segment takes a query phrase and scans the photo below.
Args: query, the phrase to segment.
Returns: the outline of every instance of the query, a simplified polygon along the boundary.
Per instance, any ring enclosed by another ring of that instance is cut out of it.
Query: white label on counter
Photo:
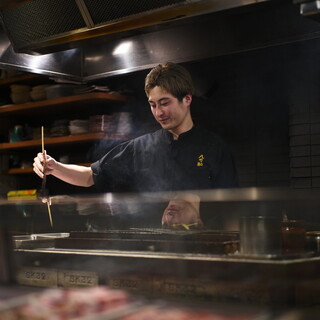
[[[18,284],[24,285],[50,287],[56,287],[57,285],[57,270],[53,269],[40,268],[30,267],[23,267],[18,270],[16,277],[16,280]]]
[[[66,270],[62,271],[58,271],[58,285],[64,287],[86,286],[86,287],[90,286],[94,286],[98,285],[98,277],[97,273],[93,272],[79,271],[69,270]]]
[[[131,275],[122,275],[121,277],[119,276],[109,277],[107,281],[107,285],[114,289],[121,289],[133,291],[150,290],[149,286],[148,285],[148,278],[143,278],[139,276]]]

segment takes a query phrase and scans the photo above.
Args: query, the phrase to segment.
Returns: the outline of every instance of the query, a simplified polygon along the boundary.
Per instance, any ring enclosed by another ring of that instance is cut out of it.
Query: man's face
[[[186,95],[181,102],[175,97],[160,87],[157,86],[150,90],[148,100],[151,107],[151,110],[156,121],[160,124],[162,128],[167,130],[178,135],[183,132],[191,128],[185,126],[189,126],[191,120],[190,111],[190,106],[192,99],[192,95]]]
[[[162,225],[171,226],[176,224],[177,225],[183,224],[188,225],[200,222],[199,212],[187,201],[180,199],[176,199],[170,201],[168,205],[164,211],[162,219]]]

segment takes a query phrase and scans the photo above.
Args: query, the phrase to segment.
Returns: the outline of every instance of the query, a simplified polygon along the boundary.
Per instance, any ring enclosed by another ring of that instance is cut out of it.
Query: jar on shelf
[[[18,142],[23,140],[23,126],[21,125],[15,125],[13,129],[10,131],[9,136],[9,141],[12,142]]]
[[[306,244],[306,233],[305,224],[303,220],[286,220],[282,222],[282,245],[284,254],[292,254],[301,253],[305,252]]]

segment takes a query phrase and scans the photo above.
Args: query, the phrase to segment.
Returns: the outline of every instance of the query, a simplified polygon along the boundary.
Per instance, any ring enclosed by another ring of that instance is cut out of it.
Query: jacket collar
[[[166,142],[170,144],[174,142],[175,141],[179,141],[187,139],[187,138],[192,136],[196,130],[195,126],[194,125],[191,129],[179,135],[179,136],[178,140],[174,140],[173,137],[172,132],[171,134],[168,130],[162,129],[163,133],[163,136]]]

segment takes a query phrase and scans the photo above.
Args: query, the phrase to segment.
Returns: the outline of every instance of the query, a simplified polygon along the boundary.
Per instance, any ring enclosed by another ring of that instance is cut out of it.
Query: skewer
[[[41,138],[42,148],[43,160],[44,172],[45,170],[46,160],[46,155],[44,147],[44,128],[45,127],[41,126]],[[47,202],[46,200],[47,206],[48,214],[50,222],[51,227],[53,227],[53,223],[52,218],[50,205],[49,201],[49,197],[47,197]],[[44,173],[44,175],[42,183],[42,188],[43,196],[45,193],[45,189],[46,179],[45,171]]]
[[[53,223],[52,218],[50,205],[48,200],[47,202],[48,215],[49,217],[51,227],[53,227]]]
[[[44,153],[44,128],[45,127],[41,126],[41,136],[42,150],[43,155]]]

